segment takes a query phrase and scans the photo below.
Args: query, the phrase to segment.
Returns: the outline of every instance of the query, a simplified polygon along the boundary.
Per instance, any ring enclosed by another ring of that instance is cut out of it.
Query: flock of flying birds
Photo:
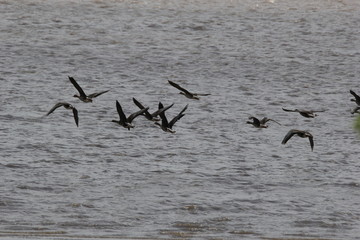
[[[111,120],[129,130],[135,126],[131,122],[137,117],[141,115],[152,121],[161,128],[164,132],[176,133],[173,129],[174,124],[184,116],[184,113],[188,106],[187,104],[169,123],[165,115],[165,111],[172,107],[174,104],[164,107],[160,101],[158,105],[158,110],[152,113],[149,113],[149,107],[145,107],[137,100],[133,98],[134,104],[141,109],[140,110],[131,114],[127,117],[125,115],[119,102],[116,99],[116,108],[119,115],[119,120]],[[87,95],[74,78],[69,76],[70,81],[80,94],[72,96],[75,97],[86,103],[91,102],[93,98],[97,97],[109,91],[108,90]],[[311,149],[313,152],[314,144],[313,136],[310,132],[296,129],[291,129],[285,136],[281,143],[286,144],[290,138],[295,135],[302,138],[308,138],[310,143]],[[56,109],[62,106],[67,109],[72,110],[74,119],[77,126],[79,125],[78,110],[68,102],[59,102],[54,105],[46,115],[53,113]],[[249,116],[249,121],[245,122],[252,125],[257,128],[268,128],[267,122],[272,121],[280,125],[280,123],[272,119],[266,117],[259,119],[253,116]],[[179,85],[169,80],[168,81],[169,84],[182,92],[179,93],[190,99],[200,100],[199,96],[207,96],[211,94],[192,93]],[[294,109],[294,110],[282,108],[285,112],[297,112],[302,116],[308,118],[313,118],[317,116],[316,112],[322,112],[325,110],[304,110]],[[356,113],[360,113],[360,97],[354,91],[350,90],[350,92],[355,98],[350,100],[353,101],[358,105],[351,111],[352,114]],[[160,119],[162,123],[159,123]]]

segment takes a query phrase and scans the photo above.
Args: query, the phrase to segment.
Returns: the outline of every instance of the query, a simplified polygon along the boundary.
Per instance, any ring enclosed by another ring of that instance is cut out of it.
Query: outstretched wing
[[[134,120],[133,119],[142,114],[146,112],[149,108],[148,106],[147,108],[141,109],[141,110],[131,114],[127,119],[127,122],[130,123]]]
[[[313,152],[314,144],[313,137],[311,136],[307,137],[309,138],[310,145]]]
[[[78,91],[80,95],[80,96],[85,97],[86,97],[86,94],[85,93],[79,85],[75,80],[73,77],[68,76],[68,77],[70,81]]]
[[[193,93],[191,93],[187,90],[183,88],[177,84],[169,80],[168,79],[169,84],[181,91],[187,94],[193,95],[191,94]]]
[[[53,108],[45,115],[47,116],[53,112],[58,108],[62,106],[66,105],[69,103],[60,102],[56,104],[53,106]]]
[[[166,128],[170,127],[169,126],[168,120],[167,119],[165,115],[165,114],[164,110],[163,112],[159,113],[159,115],[162,121],[162,126]],[[163,104],[160,102],[159,101],[158,108],[159,110],[164,108]]]
[[[197,93],[194,95],[201,96],[208,96],[212,94]]]
[[[120,123],[124,124],[126,120],[126,117],[121,107],[121,106],[117,100],[116,101],[116,105],[117,111],[119,115],[120,119]]]
[[[285,136],[282,142],[282,144],[286,144],[289,139],[295,134],[299,131],[297,130],[292,129],[292,130],[289,131]]]
[[[357,95],[354,91],[350,90],[350,93],[355,97],[356,101],[360,101],[360,96]]]
[[[185,114],[183,114],[186,109],[187,109],[188,105],[188,103],[177,116],[172,119],[169,123],[169,126],[167,126],[171,129],[176,122],[182,118]]]
[[[155,116],[159,115],[164,112],[170,108],[174,105],[174,103],[166,107],[163,107],[159,109],[150,115],[153,117],[157,117]]]
[[[78,112],[76,108],[71,109],[73,110],[73,114],[75,122],[77,126],[77,128],[79,123]]]
[[[293,110],[282,108],[284,111],[291,112],[295,112],[295,110]]]
[[[253,120],[253,125],[259,127],[261,123],[260,122],[258,118],[252,116],[248,118],[251,120]],[[250,121],[249,123],[251,123]]]
[[[110,90],[106,90],[106,91],[99,92],[97,93],[93,93],[89,95],[88,94],[88,98],[94,98],[103,94],[109,91]]]
[[[133,99],[134,104],[138,106],[141,110],[146,108],[138,101],[134,98]],[[151,120],[153,117],[148,111],[145,111],[144,113],[146,117],[146,118]]]
[[[282,125],[280,123],[272,119],[270,119],[266,117],[265,117],[261,120],[260,121],[261,124],[265,124],[269,121],[272,121],[280,125]]]

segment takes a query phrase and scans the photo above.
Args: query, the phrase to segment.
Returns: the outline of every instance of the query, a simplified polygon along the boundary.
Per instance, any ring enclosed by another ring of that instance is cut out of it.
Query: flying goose
[[[206,94],[192,93],[187,90],[183,88],[177,84],[169,80],[168,79],[169,84],[181,91],[180,94],[181,94],[190,99],[194,99],[199,100],[199,97],[197,96],[207,96],[211,94]]]
[[[148,107],[134,113],[133,113],[127,117],[126,116],[123,111],[121,107],[121,106],[117,100],[116,101],[116,105],[117,111],[119,115],[120,120],[113,120],[111,121],[117,123],[125,128],[129,128],[127,129],[130,130],[130,128],[134,128],[134,126],[132,123],[133,119],[142,114],[149,109]]]
[[[67,109],[72,109],[75,122],[78,128],[79,117],[78,119],[78,113],[77,109],[70,104],[66,102],[60,102],[56,104],[53,107],[46,115],[47,116],[53,112],[58,108],[62,106]]]
[[[248,118],[251,120],[253,120],[252,122],[250,121],[245,122],[248,124],[252,124],[254,127],[259,128],[266,128],[269,126],[265,124],[269,121],[273,121],[280,125],[281,125],[280,123],[272,119],[270,119],[266,117],[265,117],[260,120],[257,118],[252,116]]]
[[[78,91],[80,95],[74,95],[73,97],[79,98],[81,101],[86,102],[92,102],[92,98],[94,98],[109,91],[109,90],[104,91],[96,93],[93,93],[88,95],[87,96],[83,90],[75,80],[73,77],[68,76],[68,77],[70,81]]]
[[[187,109],[188,105],[189,104],[187,104],[180,113],[176,116],[169,122],[168,121],[165,115],[165,112],[162,112],[160,115],[160,116],[162,120],[161,124],[157,122],[154,123],[159,126],[160,126],[162,130],[166,132],[174,133],[177,131],[172,130],[173,125],[180,119],[184,116],[183,112]],[[161,109],[164,108],[162,103],[160,102],[159,103],[159,107],[157,108]]]
[[[145,111],[143,115],[149,120],[154,121],[160,121],[160,118],[157,118],[158,115],[172,107],[175,104],[172,104],[166,107],[162,107],[164,108],[159,109],[151,114],[147,111]],[[134,98],[133,97],[133,102],[141,109],[145,109],[145,108],[139,101]]]
[[[301,110],[297,109],[291,110],[283,108],[281,108],[285,111],[290,112],[297,112],[304,117],[309,118],[313,118],[318,115],[316,114],[314,113],[316,112],[324,112],[324,110],[315,110],[317,111],[311,110]]]
[[[293,136],[296,135],[302,138],[309,138],[310,145],[313,152],[314,145],[313,138],[313,136],[307,131],[305,131],[293,129],[287,133],[282,142],[282,144],[286,144],[289,139]]]

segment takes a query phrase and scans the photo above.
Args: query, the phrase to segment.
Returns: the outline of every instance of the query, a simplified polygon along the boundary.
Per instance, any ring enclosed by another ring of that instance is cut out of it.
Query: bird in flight
[[[183,88],[179,85],[169,80],[168,79],[169,84],[181,91],[180,94],[181,94],[190,99],[192,99],[199,100],[199,96],[207,96],[212,94],[206,94],[192,93],[187,90]]]
[[[281,108],[285,111],[290,112],[297,112],[304,117],[309,118],[313,118],[318,115],[314,113],[318,112],[323,112],[326,110],[301,110],[297,109],[291,110],[283,108]]]
[[[350,100],[356,102],[356,104],[360,106],[360,96],[357,95],[354,91],[350,90],[350,92],[355,98],[356,99],[352,99]]]
[[[100,92],[94,93],[88,95],[87,96],[83,90],[75,80],[73,77],[68,76],[68,77],[70,81],[78,91],[80,95],[74,95],[73,97],[79,98],[81,101],[86,102],[92,102],[92,98],[94,98],[105,93],[109,91],[109,90],[104,91]]]
[[[53,107],[46,115],[47,116],[53,112],[58,108],[62,106],[67,109],[71,109],[73,113],[74,119],[77,126],[78,126],[79,120],[78,116],[78,112],[77,109],[70,104],[66,102],[58,102],[60,103],[56,103]]]
[[[313,151],[314,145],[313,136],[307,131],[305,131],[293,129],[286,134],[282,142],[282,144],[286,144],[289,139],[293,136],[296,135],[302,138],[308,138],[309,140],[312,151]]]
[[[157,122],[154,123],[159,126],[160,126],[162,130],[166,132],[174,133],[177,132],[172,129],[172,128],[175,123],[185,115],[184,112],[187,108],[188,106],[187,104],[177,116],[175,116],[169,123],[165,115],[165,112],[162,112],[160,115],[160,116],[162,120],[161,124]],[[161,109],[164,108],[163,104],[160,102],[159,103],[159,107],[157,108]]]
[[[119,115],[120,120],[113,120],[111,121],[117,123],[125,128],[129,128],[127,129],[130,130],[130,128],[134,128],[134,126],[132,123],[133,119],[142,114],[150,108],[148,107],[143,109],[134,113],[133,113],[127,117],[126,116],[123,111],[121,107],[121,106],[118,101],[116,101],[116,105],[117,111]]]

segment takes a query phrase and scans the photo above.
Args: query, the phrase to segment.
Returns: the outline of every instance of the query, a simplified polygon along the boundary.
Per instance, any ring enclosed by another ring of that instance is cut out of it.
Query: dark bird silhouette
[[[352,114],[356,113],[360,113],[360,106],[356,106],[351,112]]]
[[[157,122],[154,123],[159,126],[160,126],[162,130],[166,132],[174,133],[177,131],[172,130],[173,125],[180,119],[185,115],[184,112],[187,108],[188,106],[187,104],[177,116],[175,116],[169,123],[165,115],[165,112],[162,112],[160,115],[160,116],[162,120],[161,124]],[[164,108],[163,104],[160,101],[159,103],[159,109],[160,109]]]
[[[293,136],[296,135],[302,138],[308,138],[309,140],[312,151],[313,151],[314,145],[313,136],[308,131],[304,131],[293,129],[287,133],[282,142],[282,144],[286,144],[289,139]]]
[[[133,120],[138,116],[142,114],[149,109],[148,107],[134,113],[133,113],[127,117],[126,116],[123,111],[121,107],[121,106],[118,101],[116,101],[116,105],[117,111],[119,115],[120,120],[113,120],[111,121],[117,123],[125,128],[129,128],[127,129],[130,130],[130,128],[134,128],[134,126],[132,123]]]
[[[169,84],[181,91],[180,94],[181,94],[190,99],[194,99],[199,100],[199,96],[207,96],[211,94],[206,94],[192,93],[187,90],[183,88],[179,85],[169,80],[168,79]]]
[[[73,97],[79,98],[81,101],[86,102],[92,102],[92,98],[94,98],[103,94],[109,91],[109,90],[104,91],[100,92],[94,93],[88,95],[87,96],[83,90],[75,80],[73,77],[68,76],[68,77],[70,81],[78,91],[80,95],[74,95]]]
[[[354,91],[350,90],[350,92],[355,98],[356,99],[352,99],[350,100],[356,102],[356,104],[360,106],[360,96],[357,95]]]
[[[77,109],[70,104],[66,102],[60,102],[56,104],[53,107],[46,115],[47,116],[53,112],[58,108],[62,106],[67,109],[71,109],[73,113],[74,119],[77,126],[78,127],[79,120],[78,116],[78,112]]]
[[[283,108],[281,108],[285,111],[290,112],[297,112],[304,117],[309,118],[313,118],[318,115],[316,114],[314,113],[316,112],[324,112],[324,110],[301,110],[297,109],[291,110]]]
[[[157,117],[158,115],[172,107],[175,104],[171,104],[171,105],[162,108],[150,114],[149,111],[145,111],[143,114],[148,120],[155,121],[160,121],[160,118]],[[133,102],[141,109],[145,109],[145,108],[139,101],[134,98],[133,97]]]
[[[269,126],[265,124],[269,121],[273,121],[280,125],[281,125],[280,123],[272,119],[270,119],[266,117],[262,118],[264,119],[259,120],[258,118],[252,116],[248,118],[251,120],[253,120],[252,122],[250,121],[245,122],[248,124],[252,124],[254,127],[259,128],[266,128]]]

